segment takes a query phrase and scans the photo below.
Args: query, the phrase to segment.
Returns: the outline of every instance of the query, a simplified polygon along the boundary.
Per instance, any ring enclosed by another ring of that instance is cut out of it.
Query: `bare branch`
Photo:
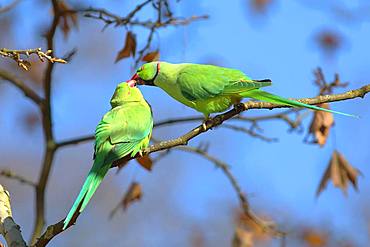
[[[80,137],[67,140],[60,142],[56,144],[57,148],[64,147],[70,145],[74,145],[78,144],[82,142],[85,142],[95,140],[95,136],[93,135],[88,135],[86,136]]]
[[[237,195],[238,196],[243,213],[259,227],[265,232],[269,233],[275,236],[281,237],[287,234],[277,229],[275,224],[270,221],[266,221],[258,217],[250,208],[249,202],[247,198],[243,192],[237,180],[230,171],[230,167],[225,163],[210,155],[205,151],[201,149],[188,146],[181,146],[175,148],[177,149],[198,154],[204,158],[214,163],[216,167],[220,168],[223,172],[230,182]]]
[[[221,125],[225,121],[230,119],[241,113],[241,112],[253,109],[266,109],[285,108],[289,108],[289,106],[272,104],[273,103],[261,102],[250,101],[245,103],[241,103],[237,105],[232,109],[222,114],[217,115],[212,119],[206,122],[206,129],[201,125],[195,128],[183,135],[175,139],[164,141],[150,146],[143,151],[143,155],[171,148],[178,146],[187,145],[190,140],[203,133],[215,127]],[[341,94],[323,95],[312,98],[294,99],[303,103],[312,105],[330,102],[341,101],[345,100],[352,99],[359,97],[363,98],[366,94],[370,92],[370,84],[355,90],[351,90]],[[112,167],[118,166],[122,163],[124,163],[137,157],[125,157],[113,163]]]
[[[51,63],[67,63],[66,61],[60,58],[57,58],[53,57],[53,51],[49,49],[45,52],[43,52],[41,48],[22,50],[12,50],[4,48],[0,49],[0,56],[10,58],[17,62],[18,66],[22,68],[27,71],[31,67],[31,63],[28,61],[22,58],[22,55],[28,58],[33,54],[36,54],[41,62],[45,62],[45,59],[49,61]]]
[[[20,89],[24,94],[27,97],[36,103],[37,105],[42,106],[44,101],[39,95],[30,88],[21,80],[14,75],[13,75],[5,70],[0,69],[0,78],[1,78],[8,81]]]
[[[155,0],[147,0],[142,3],[138,5],[130,12],[124,17],[119,16],[110,12],[105,9],[97,8],[92,8],[76,10],[71,12],[80,12],[85,13],[84,17],[86,17],[103,21],[105,24],[103,30],[109,26],[114,25],[115,27],[122,26],[140,26],[148,29],[149,33],[145,44],[143,48],[138,51],[138,55],[135,59],[134,67],[137,67],[142,60],[146,52],[150,49],[152,42],[154,34],[158,29],[167,27],[172,26],[187,25],[194,21],[206,19],[209,17],[207,15],[197,16],[192,16],[187,18],[179,17],[174,17],[172,12],[167,1],[163,0],[159,0],[156,5]],[[157,18],[153,20],[133,20],[133,17],[145,6],[149,4],[150,2],[157,13]],[[162,13],[163,8],[167,12],[163,17]]]
[[[0,176],[2,176],[6,177],[10,179],[13,179],[25,184],[35,187],[37,185],[34,182],[22,176],[16,174],[10,170],[4,169],[2,170],[0,170]]]
[[[209,17],[208,15],[192,16],[188,18],[176,17],[170,16],[167,20],[162,22],[158,22],[158,20],[154,21],[149,20],[145,21],[132,20],[133,16],[144,6],[144,3],[146,4],[151,2],[154,0],[149,0],[138,6],[131,12],[125,17],[122,17],[112,13],[104,9],[94,8],[83,9],[72,11],[75,12],[82,12],[87,13],[83,16],[90,18],[100,20],[104,22],[106,26],[114,24],[115,27],[122,26],[128,26],[126,25],[135,26],[141,26],[150,29],[153,27],[158,28],[163,28],[169,26],[187,25],[194,21],[208,19]],[[142,7],[138,8],[138,7],[142,5]]]
[[[125,17],[120,17],[110,12],[105,9],[99,8],[92,8],[76,10],[76,12],[86,12],[85,17],[87,17],[95,19],[99,19],[105,22],[107,24],[105,25],[115,24],[116,26],[125,25],[129,24],[134,16],[138,12],[146,5],[154,1],[152,0],[147,0],[142,3],[138,5]],[[97,14],[96,16],[92,14]]]
[[[275,142],[279,139],[275,138],[273,138],[267,137],[256,132],[252,129],[245,128],[243,127],[230,124],[225,123],[220,126],[226,128],[236,131],[241,132],[247,134],[251,136],[267,142]],[[253,125],[252,126],[253,128]]]
[[[31,242],[32,244],[36,242],[42,231],[45,224],[45,190],[49,179],[49,175],[51,170],[55,152],[57,147],[54,138],[52,124],[51,99],[52,76],[55,63],[48,63],[44,76],[44,88],[45,102],[44,106],[41,110],[42,114],[42,121],[45,140],[46,144],[43,161],[42,168],[40,172],[39,179],[36,189],[36,218],[32,235]],[[54,51],[54,37],[58,25],[61,18],[61,14],[59,8],[59,0],[52,0],[53,10],[54,14],[51,25],[46,35],[47,46],[47,50]],[[49,56],[53,57],[53,52],[51,52]]]
[[[9,11],[15,7],[21,0],[14,0],[14,1],[5,6],[1,7],[0,10],[0,14],[4,14],[4,13]]]
[[[0,234],[3,235],[9,247],[25,247],[27,246],[23,238],[21,233],[20,226],[15,223],[12,217],[12,214],[10,202],[10,197],[9,192],[5,190],[3,186],[0,183]]]
[[[63,228],[64,223],[64,219],[62,219],[62,220],[52,225],[48,226],[46,230],[37,240],[31,247],[44,247],[57,235],[64,231]],[[72,224],[73,226],[72,222],[71,223],[67,228],[69,228]]]

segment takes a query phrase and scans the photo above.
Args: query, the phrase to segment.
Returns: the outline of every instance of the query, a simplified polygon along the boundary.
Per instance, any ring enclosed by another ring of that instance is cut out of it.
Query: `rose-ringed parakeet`
[[[153,121],[151,109],[138,88],[130,86],[125,82],[118,85],[110,102],[112,108],[104,116],[96,128],[95,137],[94,163],[80,192],[72,207],[64,221],[64,230],[69,225],[71,220],[76,213],[81,213],[85,208],[111,166],[113,162],[128,155],[133,157],[144,148],[148,146],[153,126]]]
[[[315,110],[319,110],[349,116],[354,116],[344,113],[330,110],[288,99],[262,91],[259,88],[271,85],[271,80],[267,79],[263,80],[254,80],[245,75],[242,71],[218,66],[186,63],[174,64],[160,61],[147,63],[140,67],[132,78],[139,84],[141,84],[161,87],[165,92],[178,101],[204,114],[206,119],[208,118],[210,113],[223,112],[233,105],[240,102],[241,98],[251,98],[267,102],[295,107],[303,107]]]

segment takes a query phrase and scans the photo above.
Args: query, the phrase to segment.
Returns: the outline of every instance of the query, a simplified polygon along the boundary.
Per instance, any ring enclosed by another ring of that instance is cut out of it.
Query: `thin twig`
[[[253,129],[250,129],[243,127],[230,124],[225,123],[220,126],[226,128],[236,131],[241,132],[247,134],[251,136],[267,142],[275,142],[279,139],[275,138],[271,138],[260,134],[255,132]]]
[[[7,178],[16,180],[20,182],[31,186],[34,187],[36,186],[36,183],[22,176],[18,175],[12,171],[7,169],[2,169],[4,170],[0,170],[0,176],[2,176],[7,177]]]
[[[74,145],[78,144],[82,142],[92,141],[95,140],[95,136],[93,135],[88,135],[86,136],[85,136],[74,138],[67,140],[59,142],[56,144],[58,149],[59,148],[64,147],[70,145]]]
[[[153,39],[154,34],[158,29],[163,28],[170,26],[174,26],[187,25],[194,21],[206,19],[208,18],[208,15],[195,16],[195,15],[187,18],[179,17],[174,17],[172,11],[170,10],[168,2],[163,0],[159,0],[156,5],[154,0],[147,0],[142,3],[136,6],[136,8],[129,13],[123,17],[112,13],[104,9],[98,8],[93,8],[74,10],[73,13],[80,12],[85,13],[84,16],[86,17],[103,21],[105,24],[103,30],[109,26],[114,24],[114,27],[123,26],[127,27],[130,26],[140,26],[148,29],[149,31],[145,45],[138,51],[138,55],[135,59],[134,67],[137,67],[144,57],[146,52],[150,49]],[[157,13],[156,14],[157,18],[154,20],[133,20],[133,18],[137,12],[141,10],[145,6],[149,4],[150,2]],[[166,11],[166,15],[162,19],[162,5]]]
[[[215,166],[221,169],[230,182],[237,195],[238,196],[243,213],[259,227],[260,227],[262,231],[280,237],[285,235],[285,233],[277,229],[276,225],[273,222],[264,220],[256,215],[250,208],[249,202],[247,198],[243,192],[237,180],[230,171],[230,167],[225,163],[214,157],[210,155],[202,149],[188,146],[181,146],[175,148],[177,149],[198,154],[202,157],[214,163]]]
[[[0,8],[0,14],[4,14],[4,13],[9,11],[15,7],[21,0],[16,0],[12,2],[7,5]]]
[[[1,49],[0,50],[0,56],[10,58],[17,62],[18,66],[24,69],[24,70],[28,70],[31,66],[30,62],[22,58],[22,56],[28,58],[33,54],[37,55],[40,61],[43,62],[47,60],[51,63],[67,63],[66,61],[60,58],[57,58],[53,56],[53,51],[49,49],[45,52],[43,52],[41,48],[22,50],[12,50],[4,48],[3,48]]]

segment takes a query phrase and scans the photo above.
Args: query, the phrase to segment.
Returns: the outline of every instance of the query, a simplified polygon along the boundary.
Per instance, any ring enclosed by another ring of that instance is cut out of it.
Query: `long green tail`
[[[334,113],[347,116],[354,117],[358,118],[358,116],[353,115],[337,111],[335,111],[319,107],[318,106],[305,104],[297,101],[287,99],[258,89],[254,89],[256,90],[251,90],[240,93],[241,97],[247,97],[276,104],[286,105],[294,107],[303,107],[314,110],[318,110],[327,112]]]
[[[88,174],[87,178],[78,196],[68,214],[64,222],[63,230],[67,228],[74,215],[78,212],[79,214],[83,211],[97,189],[110,167],[110,165],[104,164],[103,166],[102,162],[104,162],[104,157],[100,157],[96,156],[93,166]]]

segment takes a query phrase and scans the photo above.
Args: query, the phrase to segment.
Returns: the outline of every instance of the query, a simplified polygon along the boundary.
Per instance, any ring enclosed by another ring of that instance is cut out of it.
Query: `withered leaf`
[[[341,189],[345,195],[347,194],[348,182],[350,182],[356,190],[358,190],[357,183],[357,177],[362,173],[358,169],[351,166],[341,153],[335,150],[332,156],[328,166],[322,178],[317,190],[316,195],[317,196],[324,190],[326,186],[330,179],[331,179],[335,187],[337,187]]]
[[[330,130],[330,129],[334,124],[334,119],[333,114],[329,112],[319,111],[315,111],[314,116],[311,122],[309,129],[309,134],[312,134],[315,139],[313,143],[317,143],[322,147],[324,146],[327,140]],[[328,103],[324,103],[317,106],[327,109],[329,109],[329,105]]]
[[[125,58],[130,57],[130,55],[135,56],[136,48],[136,37],[133,33],[129,31],[126,35],[125,44],[123,48],[119,51],[115,60],[115,64],[116,63],[122,59]]]
[[[151,158],[150,159],[149,155],[144,155],[146,156],[143,156],[136,158],[136,161],[144,168],[149,171],[151,171],[152,170],[153,162]]]
[[[232,247],[252,247],[254,246],[253,241],[253,233],[246,230],[240,227],[236,227],[232,243]]]
[[[271,240],[271,235],[267,234],[266,233],[259,225],[257,225],[255,221],[251,220],[251,218],[244,213],[240,211],[237,215],[237,218],[238,226],[253,234],[253,238],[256,243],[258,242],[259,243],[266,242]],[[267,221],[269,217],[260,217]]]
[[[336,52],[338,49],[342,47],[343,43],[343,38],[338,32],[334,31],[327,30],[319,33],[316,38],[319,46],[323,51],[330,53]]]
[[[159,50],[155,50],[157,51],[150,52],[145,55],[142,59],[142,61],[148,62],[157,61],[159,60],[159,56],[160,56]]]
[[[319,232],[313,229],[305,229],[303,232],[302,236],[302,240],[307,243],[308,246],[315,247],[320,247],[327,246],[328,238],[328,234],[325,232]]]
[[[136,182],[132,182],[130,186],[126,192],[123,198],[119,204],[113,209],[110,215],[111,219],[113,217],[118,208],[123,207],[121,208],[125,211],[128,207],[128,206],[136,201],[140,200],[142,196],[142,191],[141,186],[140,184]]]
[[[27,112],[27,113],[23,115],[23,123],[26,130],[30,132],[34,130],[41,122],[39,115],[35,112]]]
[[[267,9],[269,5],[274,1],[270,0],[251,0],[250,3],[252,6],[253,10],[259,13],[264,13]]]
[[[78,20],[77,13],[72,11],[74,10],[73,9],[69,7],[67,3],[64,1],[59,1],[59,10],[62,14],[61,19],[62,17],[62,19],[59,25],[63,33],[65,39],[67,38],[72,27],[78,28]]]

